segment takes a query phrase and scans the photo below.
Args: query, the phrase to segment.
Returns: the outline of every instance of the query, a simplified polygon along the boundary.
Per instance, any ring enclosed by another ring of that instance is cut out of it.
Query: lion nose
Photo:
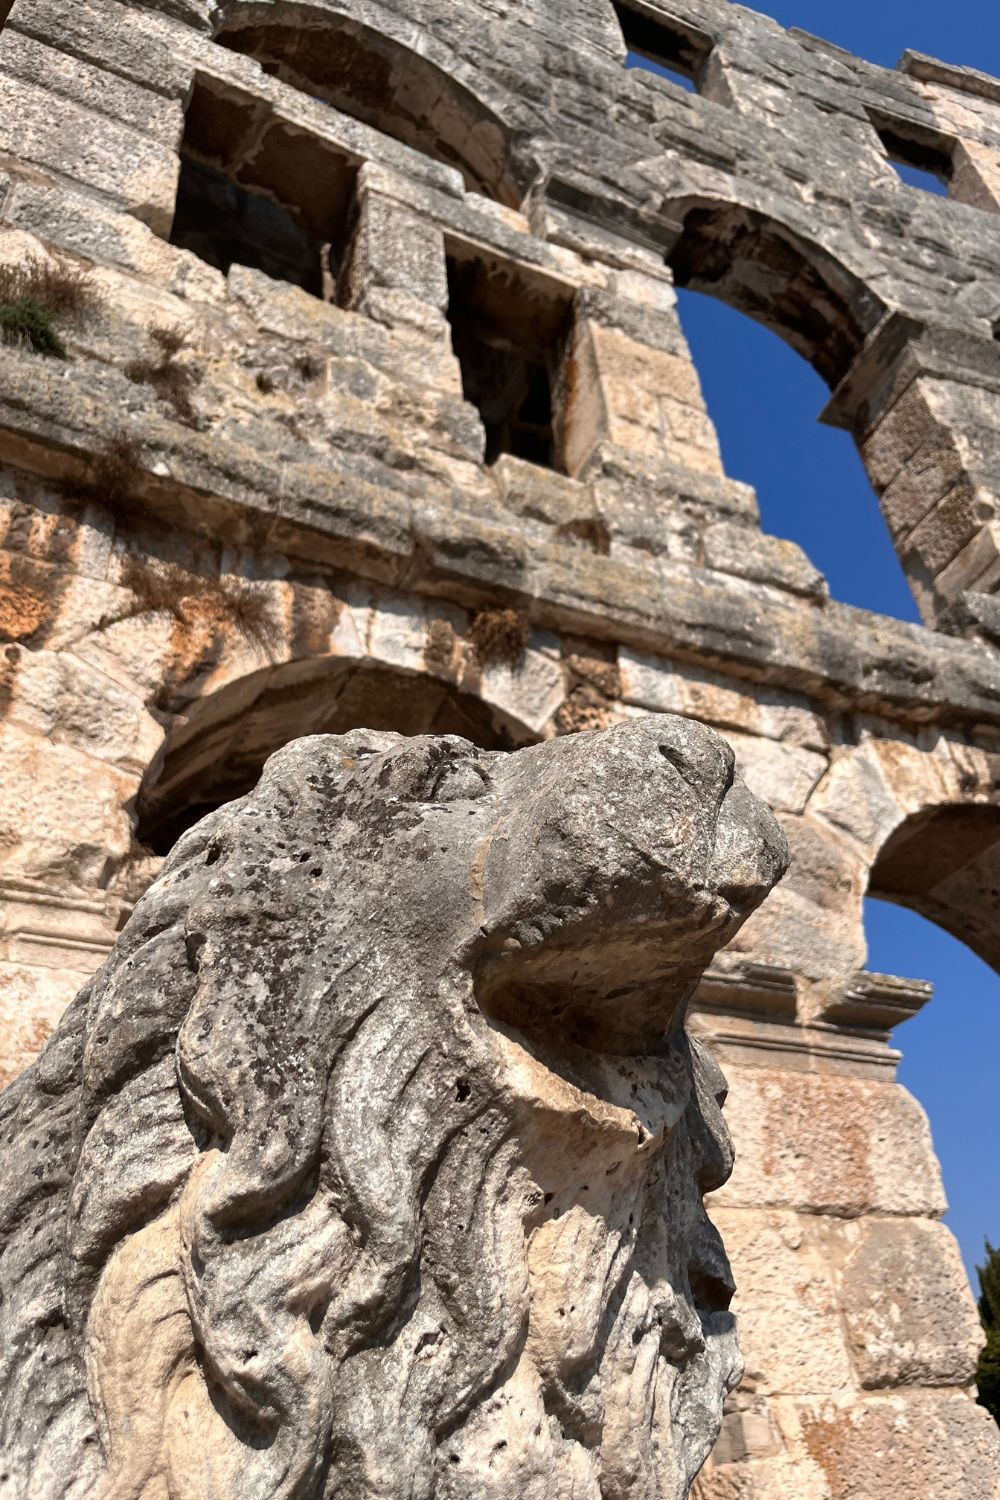
[[[741,781],[737,780],[726,794],[720,810],[710,874],[710,884],[738,911],[756,905],[787,869],[789,855],[785,836],[770,810],[753,796]]]

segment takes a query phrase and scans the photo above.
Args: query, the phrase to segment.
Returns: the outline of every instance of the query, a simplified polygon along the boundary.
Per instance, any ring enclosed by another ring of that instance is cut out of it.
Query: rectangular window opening
[[[311,237],[282,205],[238,185],[223,173],[183,154],[171,243],[192,252],[227,275],[234,264],[260,270],[272,278],[297,285],[317,297],[324,296],[324,245]]]
[[[665,15],[644,0],[612,0],[628,51],[625,67],[642,69],[668,79],[691,92],[698,91],[713,45],[711,37],[686,23]]]
[[[524,277],[508,264],[483,258],[466,247],[456,247],[447,257],[449,296],[448,314],[454,353],[460,364],[464,397],[478,409],[486,432],[485,462],[492,465],[504,452],[537,465],[563,471],[557,394],[572,321],[572,294]]]
[[[321,141],[270,116],[267,102],[217,92],[199,79],[187,112],[171,244],[186,249],[227,275],[233,265],[245,266],[302,288],[317,297],[336,301],[348,252],[352,224],[356,168]]]
[[[870,111],[870,119],[890,161],[900,178],[908,185],[942,197],[949,194],[952,175],[954,142],[933,130],[923,130],[918,126]]]

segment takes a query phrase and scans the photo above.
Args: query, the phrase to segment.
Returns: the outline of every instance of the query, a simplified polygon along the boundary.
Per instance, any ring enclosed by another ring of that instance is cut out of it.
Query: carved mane
[[[665,718],[507,756],[482,754],[466,742],[359,733],[297,742],[272,758],[254,794],[212,815],[180,841],[98,977],[81,993],[39,1063],[0,1098],[5,1155],[0,1202],[5,1466],[17,1495],[126,1500],[334,1496],[684,1495],[714,1436],[722,1395],[739,1376],[726,1258],[700,1204],[731,1167],[719,1073],[683,1034],[683,1003],[699,970],[781,871],[780,834],[732,780],[732,757],[710,732]],[[634,810],[627,829],[600,817],[613,778],[647,777],[652,755],[669,791]],[[612,952],[624,932],[635,982],[599,980],[595,951]],[[649,809],[667,810],[663,851]]]

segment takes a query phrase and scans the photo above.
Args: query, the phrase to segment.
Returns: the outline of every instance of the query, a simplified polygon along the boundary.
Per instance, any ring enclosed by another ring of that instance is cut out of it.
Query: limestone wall
[[[0,1027],[8,1077],[35,1052],[68,999],[97,964],[169,842],[201,812],[252,787],[266,756],[295,735],[354,727],[454,731],[495,749],[665,709],[697,717],[727,735],[750,786],[776,809],[794,854],[791,872],[703,986],[693,1018],[726,1063],[740,1166],[714,1207],[734,1260],[748,1369],[701,1500],[875,1500],[891,1493],[936,1500],[997,1495],[997,1434],[969,1397],[978,1341],[972,1299],[942,1215],[944,1201],[925,1118],[896,1082],[889,1032],[927,998],[926,989],[866,975],[861,901],[869,888],[917,907],[997,962],[1000,476],[1000,83],[911,54],[891,73],[720,0],[530,0],[511,8],[467,0],[244,5],[17,0],[0,38],[0,266],[56,266],[83,274],[88,306],[54,318],[67,358],[0,347],[1,660]],[[727,477],[675,310],[675,282],[710,290],[780,332],[830,383],[829,419],[853,431],[928,624],[922,629],[838,605],[800,548],[761,532],[753,491]],[[697,80],[696,93],[625,66],[622,23]],[[949,176],[947,201],[902,184],[889,153]]]

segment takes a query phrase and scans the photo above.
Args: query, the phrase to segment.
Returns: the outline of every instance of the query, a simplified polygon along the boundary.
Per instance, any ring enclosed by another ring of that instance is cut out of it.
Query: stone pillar
[[[76,992],[103,960],[114,941],[122,905],[110,884],[128,860],[132,841],[131,811],[143,774],[160,750],[164,730],[145,706],[143,685],[130,678],[122,661],[102,650],[89,632],[116,592],[106,579],[111,563],[110,526],[94,506],[70,503],[40,481],[0,469],[0,626],[9,641],[0,652],[0,937],[0,1084],[10,1081],[35,1054]]]
[[[873,334],[827,408],[823,419],[854,431],[897,549],[928,624],[964,591],[992,593],[1000,586],[1000,500],[995,481],[1000,455],[1000,346],[993,338],[977,338],[966,328],[928,330],[915,320],[893,314]]]
[[[414,188],[374,162],[366,164],[359,170],[356,190],[355,227],[348,258],[341,274],[341,299],[345,306],[380,323],[424,356],[421,373],[426,380],[460,397],[462,388],[458,363],[452,352],[447,316],[448,292],[444,235],[410,199]]]
[[[676,295],[670,282],[647,277],[630,300],[588,288],[578,294],[574,329],[566,370],[565,452],[568,471],[575,476],[599,469],[606,448],[618,449],[642,459],[665,459],[692,471],[723,477],[723,468],[717,435],[706,409],[699,380],[676,311]]]
[[[894,1080],[899,1054],[888,1046],[889,1031],[930,999],[930,985],[863,973],[830,993],[808,1026],[796,1021],[797,980],[787,969],[751,964],[710,971],[696,997],[691,1023],[720,1059],[730,1084],[727,1114],[739,1148],[732,1182],[711,1198],[711,1211],[732,1259],[738,1291],[734,1302],[746,1364],[745,1381],[730,1399],[719,1444],[695,1489],[696,1500],[885,1500],[886,1495],[992,1498],[990,1456],[1000,1448],[991,1419],[969,1398],[982,1333],[957,1245],[939,1219],[946,1205],[924,1111]],[[928,1434],[935,1444],[935,1480],[926,1488]]]

